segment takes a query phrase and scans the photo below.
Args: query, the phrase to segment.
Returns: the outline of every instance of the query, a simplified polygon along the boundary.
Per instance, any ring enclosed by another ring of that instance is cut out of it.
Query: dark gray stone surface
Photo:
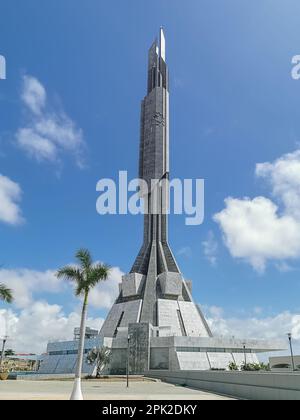
[[[147,323],[138,323],[136,324],[129,324],[128,334],[129,340],[129,369],[130,373],[139,374],[149,369],[150,347],[150,325]]]

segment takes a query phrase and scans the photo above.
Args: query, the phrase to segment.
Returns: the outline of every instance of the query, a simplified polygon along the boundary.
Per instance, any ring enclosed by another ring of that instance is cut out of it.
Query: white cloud
[[[85,146],[82,130],[62,111],[49,111],[46,91],[43,85],[35,78],[31,76],[24,76],[21,98],[23,102],[27,115],[28,120],[26,125],[18,130],[16,134],[17,144],[30,156],[39,161],[59,162],[62,154],[69,153],[75,157],[76,162],[79,167],[83,167],[83,150]]]
[[[268,162],[256,165],[256,175],[267,180],[271,187],[273,195],[283,203],[285,208],[285,212],[300,221],[300,150],[284,155],[272,163]]]
[[[57,148],[48,138],[44,137],[37,133],[34,129],[30,128],[23,128],[18,131],[17,135],[18,141],[19,146],[23,148],[28,154],[36,159],[36,160],[41,161],[43,160],[56,161],[57,157]]]
[[[40,115],[42,111],[46,104],[46,93],[45,89],[41,83],[36,79],[30,76],[24,76],[23,81],[23,90],[21,96],[23,101],[32,112],[33,114]]]
[[[254,314],[259,315],[263,312],[263,308],[262,308],[258,306],[254,307],[253,310]]]
[[[65,282],[56,278],[54,270],[39,271],[26,269],[22,269],[0,269],[0,283],[4,283],[13,290],[14,300],[14,305],[18,308],[25,308],[30,306],[34,301],[36,294],[47,293],[57,293],[63,290]]]
[[[213,318],[217,318],[217,319],[221,318],[224,312],[223,308],[216,306],[210,306],[208,309],[209,313]]]
[[[7,224],[16,225],[22,223],[23,219],[19,205],[19,201],[21,200],[22,191],[19,185],[7,177],[0,174],[0,222],[9,223]]]
[[[45,352],[48,341],[56,341],[71,340],[73,337],[73,330],[80,325],[80,313],[72,312],[67,315],[64,313],[62,307],[58,305],[52,305],[43,301],[37,301],[30,306],[24,309],[18,314],[10,309],[8,310],[0,309],[0,336],[7,335],[11,338],[8,340],[7,347],[12,348],[18,352],[30,352],[39,354]],[[103,322],[103,318],[87,318],[87,325],[92,328],[100,329]]]
[[[281,213],[277,204],[268,198],[264,197],[246,198],[240,199],[228,197],[225,201],[226,208],[214,215],[214,219],[219,225],[223,233],[225,243],[233,257],[243,259],[251,264],[257,270],[263,273],[268,260],[274,260],[277,267],[289,267],[284,260],[296,259],[300,258],[300,151],[284,155],[273,163],[265,163],[256,165],[256,175],[261,178],[267,178],[273,195],[283,206]]]
[[[18,269],[6,269],[2,268],[0,271],[0,283],[4,283],[13,290],[14,300],[14,305],[18,308],[26,308],[33,304],[37,297],[47,293],[57,293],[66,292],[73,293],[73,283],[57,278],[55,270],[38,271],[24,268]],[[118,286],[124,273],[117,267],[112,267],[110,276],[107,280],[99,283],[90,293],[89,301],[90,305],[98,309],[109,309],[118,295],[119,288]]]
[[[202,242],[203,250],[205,256],[208,261],[209,261],[211,265],[215,265],[217,261],[218,245],[218,244],[215,238],[213,231],[209,231],[207,238],[207,239]]]
[[[226,208],[214,216],[214,220],[218,222],[223,232],[225,243],[233,257],[245,259],[258,271],[264,271],[267,259],[282,260],[292,258],[298,258],[300,255],[300,223],[295,219],[288,215],[280,216],[276,205],[270,200],[264,197],[257,197],[252,200],[248,198],[240,199],[228,198],[225,200]]]
[[[185,246],[181,248],[177,251],[177,255],[180,256],[182,256],[186,258],[190,258],[192,255],[192,251],[190,247],[189,246]]]
[[[111,273],[108,280],[99,283],[90,293],[89,301],[92,306],[99,309],[101,308],[108,309],[112,306],[119,293],[119,283],[121,283],[123,273],[118,267],[114,267],[111,269]]]

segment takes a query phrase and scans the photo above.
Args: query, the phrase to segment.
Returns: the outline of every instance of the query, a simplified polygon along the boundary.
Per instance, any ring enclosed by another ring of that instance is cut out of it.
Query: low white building
[[[270,357],[269,360],[270,367],[272,371],[277,372],[289,372],[293,370],[293,364],[292,357],[290,356],[276,356],[274,357]],[[294,361],[294,369],[300,371],[300,355],[296,355],[293,357]]]

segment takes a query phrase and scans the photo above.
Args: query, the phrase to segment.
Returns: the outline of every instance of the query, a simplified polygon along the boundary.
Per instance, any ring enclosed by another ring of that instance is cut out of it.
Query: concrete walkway
[[[83,381],[82,389],[85,399],[90,400],[188,400],[228,400],[232,399],[210,393],[161,382],[156,382],[152,381],[146,382],[131,382],[127,390],[125,382]],[[62,400],[69,399],[72,388],[72,381],[25,381],[19,380],[15,381],[11,381],[0,381],[0,400]]]

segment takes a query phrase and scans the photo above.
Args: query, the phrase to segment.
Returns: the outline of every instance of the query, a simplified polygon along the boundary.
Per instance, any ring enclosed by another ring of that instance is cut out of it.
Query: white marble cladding
[[[159,327],[169,327],[169,329],[165,329],[159,330],[159,336],[180,336],[182,335],[178,316],[177,312],[179,309],[177,301],[173,300],[158,299],[157,306],[158,304],[158,323]]]
[[[221,352],[207,352],[207,356],[209,360],[210,368],[213,369],[229,369],[229,364],[235,362],[231,353]]]
[[[170,327],[170,329],[159,330],[159,336],[182,336],[186,335],[192,337],[208,337],[208,335],[205,327],[194,303],[174,300],[158,299],[158,321],[159,327]],[[182,321],[183,327],[180,323],[180,316]]]
[[[160,283],[161,289],[163,294],[166,295],[180,296],[182,293],[182,277],[180,273],[170,272],[162,272],[158,277],[158,279]]]
[[[211,352],[202,351],[198,352],[194,351],[176,351],[177,363],[173,364],[173,369],[184,370],[208,370],[212,369],[223,370],[229,370],[229,363],[235,362],[239,367],[243,364],[245,359],[245,355],[243,352],[239,353],[231,353],[229,348],[228,351],[216,352],[215,351]],[[246,352],[246,359],[247,363],[259,363],[256,353],[250,353]]]
[[[131,273],[124,275],[122,278],[122,289],[123,297],[126,297],[135,296],[140,293],[140,289],[142,285],[142,281],[145,276],[141,274],[137,273]]]
[[[254,353],[250,353],[246,352],[245,354],[243,353],[232,353],[233,358],[235,363],[239,366],[243,365],[246,357],[246,363],[259,363],[259,361],[257,355]]]
[[[113,305],[101,329],[100,334],[101,337],[113,337],[117,328],[120,327],[128,327],[128,323],[134,323],[138,322],[141,308],[142,300],[136,300],[115,304]]]
[[[193,302],[178,301],[179,309],[180,309],[185,328],[187,336],[194,337],[208,337],[208,334],[203,322],[195,305]]]
[[[207,355],[205,352],[177,352],[178,366],[179,370],[208,370],[211,368],[210,367]]]
[[[245,344],[246,352],[250,351],[249,350],[257,352],[270,352],[274,351],[285,350],[287,347],[282,340],[271,340],[239,339],[227,337],[219,337],[216,336],[212,337],[180,337],[156,338],[152,338],[153,343],[157,346],[156,341],[158,342],[168,340],[170,346],[181,347],[189,347],[193,348],[197,347],[206,348],[213,348],[228,349],[225,351],[234,352],[234,349],[243,350]]]

